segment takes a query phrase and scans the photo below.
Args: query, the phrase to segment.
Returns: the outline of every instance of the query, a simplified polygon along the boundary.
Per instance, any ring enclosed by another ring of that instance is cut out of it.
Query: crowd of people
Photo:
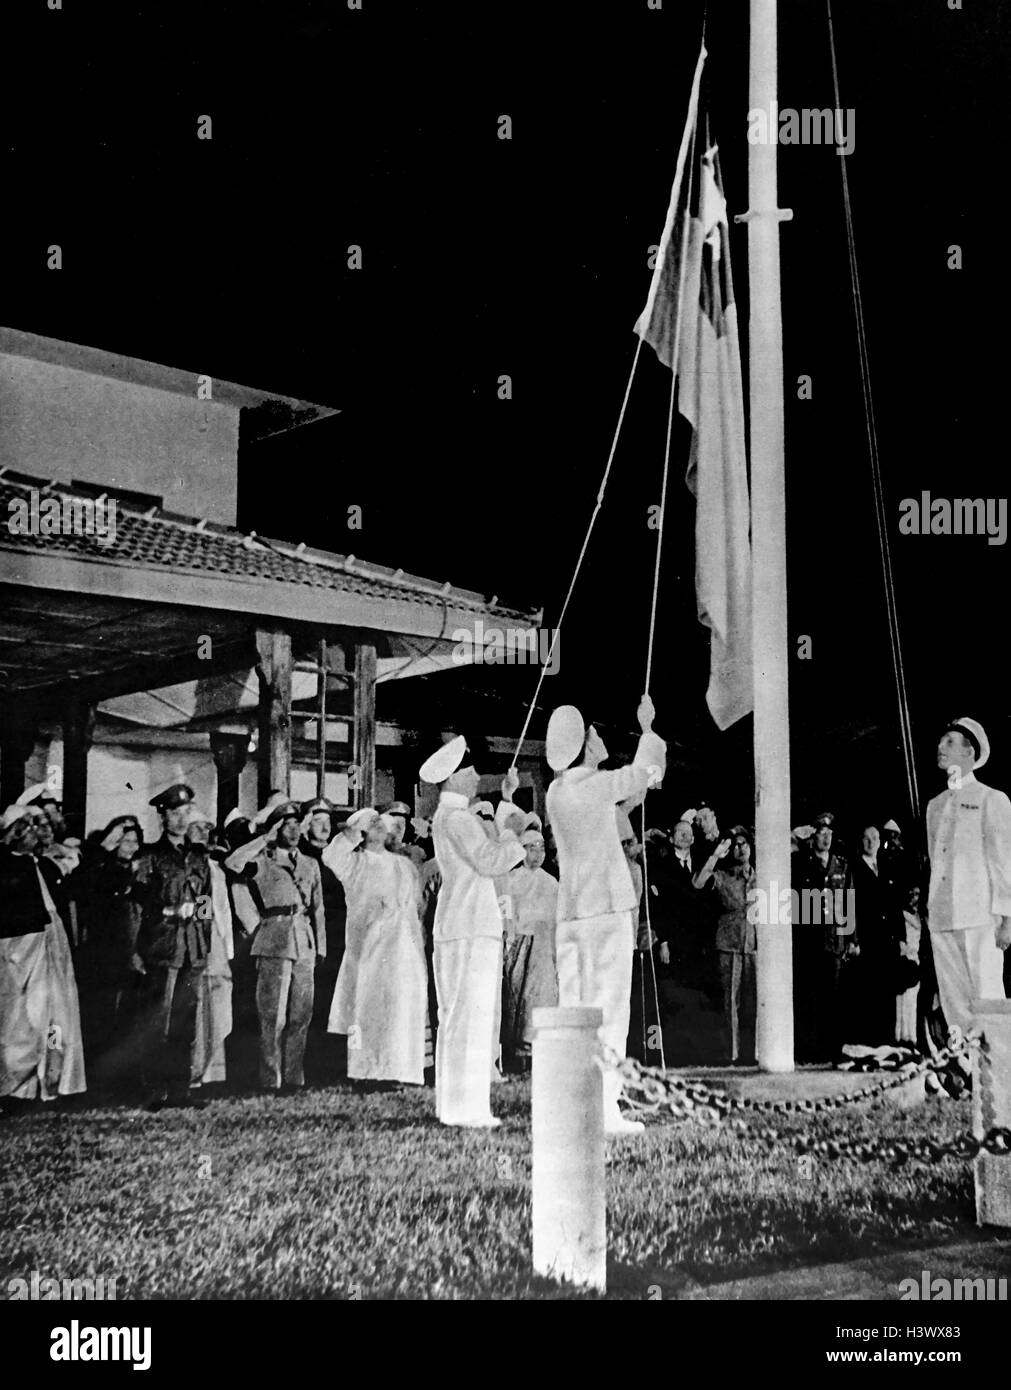
[[[434,1074],[437,1116],[446,1124],[493,1127],[489,1088],[504,1075],[529,1068],[535,1008],[582,1003],[603,1008],[602,1040],[617,1054],[652,1060],[655,1033],[676,1040],[678,1015],[691,999],[721,1018],[720,1053],[704,1060],[755,1064],[756,968],[761,919],[751,830],[740,824],[722,833],[715,810],[704,802],[638,839],[630,817],[665,771],[665,744],[653,731],[653,707],[646,698],[639,706],[640,746],[629,765],[606,771],[607,748],[571,705],[556,710],[549,725],[546,822],[515,804],[516,774],[504,777],[497,806],[477,795],[480,777],[462,737],[446,743],[419,769],[422,780],[440,788],[438,808],[427,822],[401,802],[357,811],[342,821],[324,797],[299,804],[276,792],[252,819],[231,811],[220,830],[182,783],[153,798],[162,834],[147,845],[139,818],[123,814],[81,843],[68,838],[58,797],[45,787],[30,788],[0,819],[0,1100],[5,1106],[86,1092],[139,1092],[150,1109],[203,1103],[208,1090],[231,1083],[235,1017],[253,1022],[258,1085],[273,1095],[302,1088],[312,1025],[347,1042],[343,1074],[361,1086],[423,1085]],[[841,1064],[854,1047],[932,1047],[948,1021],[967,1027],[973,994],[1000,989],[1001,952],[1011,936],[1011,802],[973,777],[989,751],[981,726],[964,719],[946,731],[937,756],[956,778],[928,809],[929,895],[938,930],[928,933],[920,862],[894,820],[857,825],[859,851],[849,852],[829,811],[793,831],[795,1045],[798,1061]],[[614,1133],[637,1128],[619,1114],[617,1074],[605,1076],[605,1126]],[[981,923],[959,926],[960,901],[976,874]],[[636,956],[642,1038],[631,1004]],[[667,1047],[667,1064],[700,1058],[678,1056],[676,1043]]]
[[[874,1047],[916,1043],[924,1024],[917,1011],[921,973],[922,920],[918,911],[919,867],[903,847],[901,830],[894,820],[861,828],[861,854],[852,857],[836,830],[835,817],[827,811],[793,832],[791,878],[797,910],[792,921],[796,1056],[802,1062],[842,1062],[845,1044]],[[742,1065],[755,1063],[757,927],[764,922],[757,887],[751,829],[737,824],[723,836],[711,807],[688,810],[671,831],[650,830],[651,927],[656,972],[660,981],[674,980],[720,1002],[723,1018],[723,1062]]]

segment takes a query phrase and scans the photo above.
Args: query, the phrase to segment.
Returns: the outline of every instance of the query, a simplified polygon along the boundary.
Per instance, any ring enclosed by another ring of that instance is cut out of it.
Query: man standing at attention
[[[797,1056],[802,1060],[840,1062],[849,1022],[843,1005],[850,993],[850,972],[860,953],[855,917],[852,868],[835,835],[835,814],[824,812],[815,817],[813,833],[797,856],[793,879],[808,907],[793,925],[793,949],[796,1013]]]
[[[1002,954],[1011,943],[1011,802],[1006,794],[977,781],[974,772],[985,764],[991,751],[983,727],[971,718],[953,720],[938,743],[938,766],[948,773],[948,789],[931,800],[926,811],[927,846],[930,859],[929,926],[941,1005],[948,1025],[967,1031],[972,1024],[972,1002],[975,998],[1004,999]]]
[[[666,764],[666,743],[651,731],[655,710],[649,697],[644,695],[637,712],[641,735],[633,764],[610,771],[598,770],[609,752],[593,725],[587,730],[577,708],[563,705],[552,713],[547,732],[547,761],[558,775],[548,789],[546,809],[556,840],[560,881],[556,943],[560,1006],[600,1006],[603,1011],[602,1041],[624,1058],[629,1024],[633,954],[636,946],[637,904],[631,873],[620,843],[615,806],[630,797],[640,797],[662,777]],[[604,1074],[604,1126],[608,1133],[637,1133],[645,1127],[639,1122],[625,1120],[619,1112],[620,1076],[610,1070]]]
[[[186,832],[194,795],[192,788],[182,783],[169,787],[150,801],[161,817],[162,837],[137,856],[134,895],[141,905],[141,921],[136,946],[151,988],[150,1013],[147,1023],[143,1060],[145,1078],[149,1093],[149,1110],[189,1103],[191,1055],[196,1035],[201,978],[207,967],[211,941],[210,905],[212,889],[208,856],[187,841]]]

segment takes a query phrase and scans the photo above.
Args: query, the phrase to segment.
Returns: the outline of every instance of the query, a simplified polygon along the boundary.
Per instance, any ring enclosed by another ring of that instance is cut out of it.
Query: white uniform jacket
[[[461,794],[443,791],[432,822],[432,838],[442,882],[436,909],[433,936],[435,942],[489,937],[501,940],[503,926],[494,879],[525,859],[526,849],[511,831],[502,830],[498,839],[489,839],[482,822],[469,810],[467,798]]]
[[[926,813],[926,830],[931,869],[928,905],[931,932],[946,931],[996,925],[996,917],[1011,916],[1011,802],[1005,793],[981,783],[970,773],[962,779],[962,787],[946,790],[929,802]]]
[[[618,803],[645,792],[653,771],[658,769],[661,777],[666,765],[666,743],[652,732],[641,737],[633,764],[613,771],[597,771],[581,766],[564,770],[550,785],[546,800],[547,815],[554,834],[560,875],[558,922],[602,916],[636,908],[637,902],[629,866],[621,847],[615,808]]]

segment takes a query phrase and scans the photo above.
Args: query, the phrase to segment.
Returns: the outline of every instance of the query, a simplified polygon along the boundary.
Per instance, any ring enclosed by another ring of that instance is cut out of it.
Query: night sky
[[[595,499],[636,343],[632,328],[650,286],[647,251],[662,229],[703,18],[698,0],[515,6],[309,2],[96,3],[6,0],[3,19],[4,323],[335,406],[340,416],[247,448],[241,458],[240,523],[247,528],[393,565],[557,614]],[[835,0],[842,106],[856,109],[855,151],[848,159],[884,480],[923,796],[940,789],[930,750],[951,715],[981,718],[996,745],[987,778],[1011,786],[1011,723],[1003,678],[1009,550],[978,537],[900,537],[897,504],[910,495],[1006,497],[1006,78],[1011,12],[997,1]],[[829,147],[780,149],[780,204],[796,214],[783,230],[790,633],[811,635],[814,659],[791,664],[794,823],[830,806],[849,816],[904,817],[904,789],[848,275],[838,155]],[[641,689],[656,533],[646,528],[647,508],[658,500],[670,375],[644,350],[607,499],[561,642],[561,672],[545,681],[545,706],[573,699],[622,746]],[[709,640],[694,618],[692,501],[682,482],[689,435],[682,421],[674,441],[653,689],[659,721],[683,769],[666,792],[673,812],[706,793],[726,815],[751,817],[751,718],[719,735],[704,706]],[[711,120],[732,213],[747,209],[747,3],[710,0],[707,34]],[[833,106],[823,0],[781,0],[780,106]],[[518,732],[537,672],[487,670],[491,732]],[[744,360],[747,354],[747,231],[732,228]],[[63,245],[64,270],[45,270],[45,247]],[[799,374],[813,377],[813,400],[795,399]],[[949,244],[963,246],[964,270],[946,268]],[[363,531],[344,526],[350,504],[364,510]],[[349,244],[363,246],[363,270],[347,269]],[[514,400],[497,400],[497,378],[512,377]],[[213,140],[195,138],[201,114],[213,117]],[[512,116],[513,140],[497,139],[499,115]]]

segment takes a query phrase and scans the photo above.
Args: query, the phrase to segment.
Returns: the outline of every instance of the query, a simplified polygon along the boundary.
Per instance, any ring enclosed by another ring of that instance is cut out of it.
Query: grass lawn
[[[125,1108],[42,1111],[0,1121],[0,1297],[11,1277],[116,1277],[118,1298],[499,1298],[572,1296],[530,1273],[530,1190],[529,1081],[496,1086],[492,1105],[505,1121],[497,1132],[450,1131],[435,1123],[430,1089],[360,1096],[345,1084],[274,1101],[258,1096],[217,1099],[204,1112],[168,1111],[156,1115]],[[655,1124],[639,1139],[608,1141],[609,1297],[645,1298],[651,1285],[674,1297],[686,1278],[706,1284],[792,1266],[976,1236],[971,1164],[950,1158],[933,1167],[818,1162],[810,1169],[785,1145],[767,1149],[724,1130]],[[939,1099],[907,1112],[880,1104],[817,1121],[783,1118],[783,1130],[859,1136],[951,1136],[969,1126],[969,1102]]]

